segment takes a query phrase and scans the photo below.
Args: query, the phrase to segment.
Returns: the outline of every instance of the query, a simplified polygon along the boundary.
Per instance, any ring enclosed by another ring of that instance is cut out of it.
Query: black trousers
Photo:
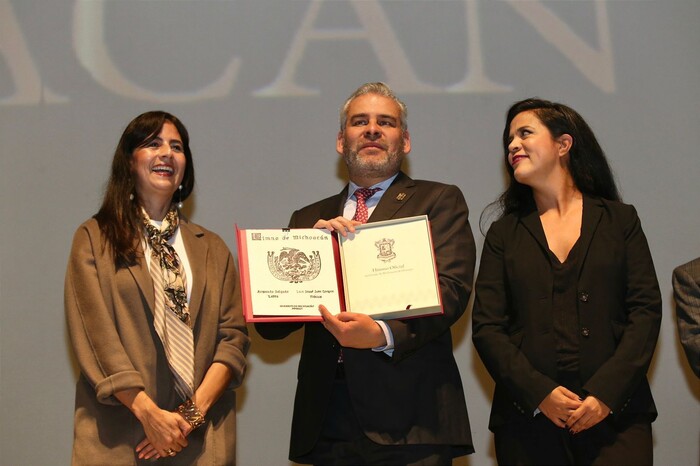
[[[298,463],[319,465],[350,466],[370,465],[383,466],[405,465],[416,466],[448,466],[452,464],[453,453],[450,445],[384,445],[375,443],[365,435],[353,411],[345,379],[341,377],[336,379],[328,410],[320,436],[313,450],[302,457],[292,459]]]
[[[530,421],[505,425],[497,429],[494,433],[496,456],[499,465],[653,465],[651,422],[644,416],[629,422],[617,423],[608,417],[595,426],[577,434],[570,434],[567,429],[558,428],[541,412]]]

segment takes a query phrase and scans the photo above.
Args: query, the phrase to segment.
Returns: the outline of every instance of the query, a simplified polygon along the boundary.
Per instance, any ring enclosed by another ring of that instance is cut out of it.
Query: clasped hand
[[[171,412],[160,409],[142,422],[146,436],[137,446],[136,451],[140,459],[157,459],[161,457],[173,456],[179,452],[188,445],[186,437],[192,430],[191,426],[178,412]]]
[[[576,434],[592,427],[599,423],[609,415],[611,411],[607,405],[598,399],[592,396],[587,396],[582,402],[578,409],[573,412],[567,421],[566,425],[571,433]]]
[[[558,386],[543,400],[539,406],[540,411],[551,421],[560,428],[567,428],[571,433],[575,434],[581,432],[594,426],[607,417],[611,411],[603,402],[592,396],[581,399],[578,395],[562,386]]]

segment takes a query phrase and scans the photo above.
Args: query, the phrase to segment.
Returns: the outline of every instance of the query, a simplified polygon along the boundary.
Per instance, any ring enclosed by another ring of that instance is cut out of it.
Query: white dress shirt
[[[398,174],[398,173],[393,176],[379,183],[369,186],[370,189],[375,188],[381,188],[374,195],[365,201],[368,212],[368,217],[370,217],[381,198]],[[361,187],[350,181],[348,189],[348,197],[344,205],[343,216],[348,219],[352,219],[357,208],[357,200],[354,195],[355,191]],[[385,346],[372,348],[373,351],[379,352],[383,352],[389,356],[393,356],[394,342],[393,335],[387,324],[383,321],[377,319],[377,323],[384,333],[387,343]]]

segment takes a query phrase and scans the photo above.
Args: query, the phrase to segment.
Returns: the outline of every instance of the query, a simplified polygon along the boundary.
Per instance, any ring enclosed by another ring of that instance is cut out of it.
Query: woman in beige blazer
[[[249,341],[242,316],[238,277],[231,254],[221,237],[181,217],[178,211],[194,186],[194,172],[187,130],[175,116],[159,111],[141,114],[127,126],[116,149],[102,207],[95,216],[80,226],[75,234],[65,283],[65,308],[72,345],[80,368],[76,394],[73,465],[129,465],[149,463],[187,465],[226,465],[235,463],[235,388],[242,383]]]

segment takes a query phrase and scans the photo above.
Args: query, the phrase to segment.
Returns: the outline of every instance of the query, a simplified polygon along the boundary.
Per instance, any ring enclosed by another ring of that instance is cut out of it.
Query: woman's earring
[[[132,192],[129,196],[129,200],[132,201],[134,200],[134,195]]]
[[[177,207],[178,209],[182,209],[183,208],[182,195],[182,185],[179,185],[178,192],[178,200]]]

